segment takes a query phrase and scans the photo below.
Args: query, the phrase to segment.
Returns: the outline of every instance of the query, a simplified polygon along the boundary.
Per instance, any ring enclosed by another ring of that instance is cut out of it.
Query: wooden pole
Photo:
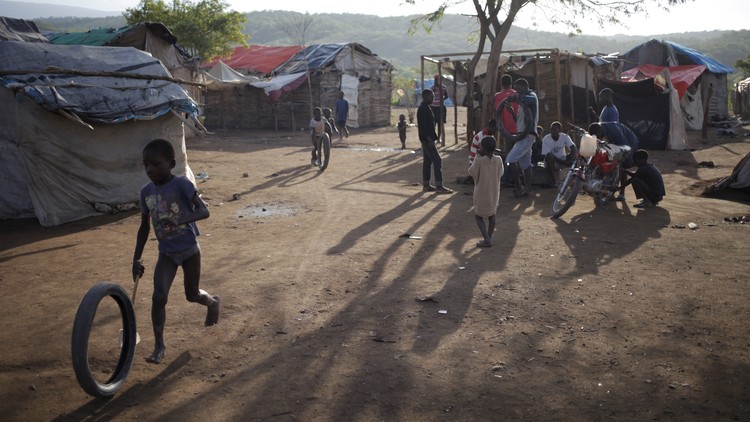
[[[457,123],[458,117],[457,109],[458,111],[457,96],[457,84],[458,84],[456,76],[458,74],[454,71],[454,89],[453,93],[454,101],[453,99],[454,105],[454,144],[458,144],[458,125]],[[468,131],[467,133],[467,139],[468,137]],[[455,65],[454,68],[455,70]]]
[[[572,78],[572,57],[571,53],[568,53],[568,66],[567,64],[569,94],[570,110],[570,117],[571,121],[575,121],[574,99],[573,95],[574,95],[573,83]],[[562,122],[561,120],[558,121]]]
[[[561,75],[560,54],[558,50],[553,50],[555,70],[556,96],[557,120],[560,121],[562,120],[561,107],[562,107],[561,94],[562,90],[561,83]]]

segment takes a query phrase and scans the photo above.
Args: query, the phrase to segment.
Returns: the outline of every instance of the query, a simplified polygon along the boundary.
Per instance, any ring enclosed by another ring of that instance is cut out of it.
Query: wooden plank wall
[[[205,125],[209,130],[256,129],[298,130],[307,128],[311,117],[310,94],[307,81],[284,97],[277,104],[272,104],[262,90],[245,84],[205,90]],[[362,81],[359,88],[359,127],[373,127],[386,126],[390,124],[392,82],[389,74],[385,77]],[[314,106],[334,108],[340,89],[341,74],[335,70],[312,75],[312,94]]]

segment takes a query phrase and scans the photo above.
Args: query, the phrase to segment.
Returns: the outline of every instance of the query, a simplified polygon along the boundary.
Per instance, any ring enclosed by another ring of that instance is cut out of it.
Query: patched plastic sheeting
[[[19,71],[19,74],[0,76],[0,85],[23,92],[47,109],[56,112],[60,111],[71,112],[90,122],[118,123],[133,119],[138,120],[150,120],[166,114],[173,110],[196,116],[197,105],[180,85],[165,80],[102,76],[85,76],[67,74],[33,73],[37,71],[59,68],[86,73],[120,72],[161,77],[172,77],[159,61],[148,54],[133,48],[74,46],[69,46],[35,43],[3,42],[0,51],[0,71]]]
[[[115,125],[96,125],[92,131],[57,114],[42,111],[37,104],[24,95],[17,95],[15,106],[18,122],[15,140],[22,167],[17,173],[27,180],[16,180],[13,185],[0,185],[0,197],[12,189],[27,189],[32,202],[34,214],[43,226],[51,226],[99,214],[94,207],[95,202],[113,206],[137,202],[140,189],[148,180],[142,165],[142,148],[156,137],[170,141],[175,148],[176,160],[175,174],[185,175],[195,181],[187,162],[182,123],[170,114],[150,121],[131,121]],[[2,117],[3,125],[16,126],[14,122],[8,122]]]

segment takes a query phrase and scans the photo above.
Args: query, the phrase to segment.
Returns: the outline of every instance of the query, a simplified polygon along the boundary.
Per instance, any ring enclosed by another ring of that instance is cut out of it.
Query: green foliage
[[[742,71],[742,77],[743,79],[749,77],[750,77],[750,53],[748,53],[748,55],[746,59],[741,59],[737,60],[735,65],[737,69]]]
[[[235,11],[226,11],[229,5],[222,0],[172,0],[171,4],[167,4],[165,0],[142,0],[137,7],[126,9],[124,16],[129,26],[145,22],[160,22],[167,26],[176,37],[181,45],[206,61],[218,56],[225,56],[230,54],[234,45],[240,44],[245,45],[247,38],[242,32],[243,26],[246,21],[245,15]]]

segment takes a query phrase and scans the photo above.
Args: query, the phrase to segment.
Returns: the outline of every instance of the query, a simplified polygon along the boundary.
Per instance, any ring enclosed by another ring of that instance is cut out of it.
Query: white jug
[[[580,147],[579,151],[582,156],[587,158],[592,156],[595,154],[597,145],[597,138],[589,134],[584,134],[581,139],[580,143]]]

